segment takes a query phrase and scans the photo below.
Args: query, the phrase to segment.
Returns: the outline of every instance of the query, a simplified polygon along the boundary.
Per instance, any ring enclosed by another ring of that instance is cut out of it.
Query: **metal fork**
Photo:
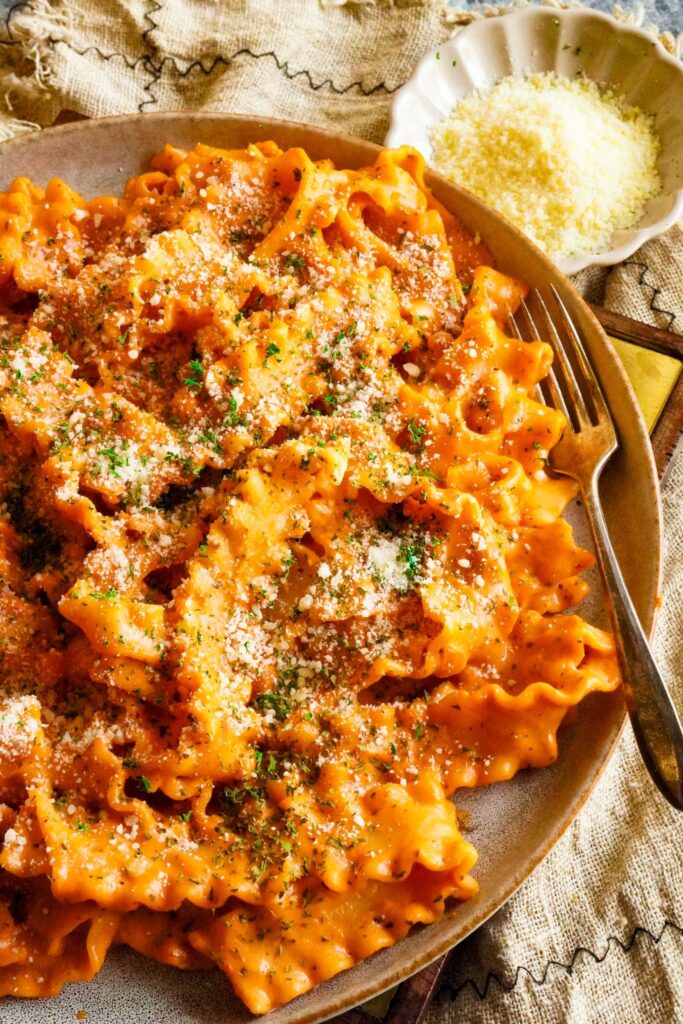
[[[552,370],[544,382],[544,401],[564,413],[568,423],[559,442],[552,450],[549,461],[554,472],[574,478],[580,487],[594,543],[597,562],[604,587],[613,630],[628,712],[640,751],[650,775],[662,793],[674,807],[683,810],[683,731],[675,708],[657,667],[623,579],[610,539],[599,498],[598,483],[603,468],[618,446],[616,431],[599,383],[580,337],[557,290],[552,286],[553,302],[559,314],[559,324],[554,321],[540,293],[533,292],[534,304],[539,312],[535,321],[526,301],[521,304],[531,339],[550,340],[555,351],[557,371]],[[510,323],[515,336],[521,340],[523,335],[515,318],[511,316]]]

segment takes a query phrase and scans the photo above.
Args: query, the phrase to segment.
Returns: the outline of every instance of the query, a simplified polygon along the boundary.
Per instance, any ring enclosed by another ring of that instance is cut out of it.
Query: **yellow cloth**
[[[631,343],[609,336],[618,354],[628,375],[639,403],[649,431],[653,430],[681,371],[681,362],[673,357],[660,353],[656,353]]]

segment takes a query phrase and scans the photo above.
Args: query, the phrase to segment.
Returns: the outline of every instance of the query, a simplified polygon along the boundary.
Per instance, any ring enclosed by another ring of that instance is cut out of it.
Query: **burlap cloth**
[[[0,112],[0,135],[50,124],[64,108],[92,117],[138,110],[197,109],[231,110],[312,122],[381,141],[386,129],[392,93],[408,78],[419,56],[454,30],[443,18],[440,0],[378,0],[376,4],[310,0],[73,0],[62,3],[31,0],[12,9],[0,39],[0,76],[7,108]],[[538,1024],[683,1022],[683,817],[672,811],[650,785],[628,730],[588,804],[537,872],[495,917],[461,946],[428,1020]],[[683,333],[683,232],[680,226],[647,245],[618,268],[583,272],[578,284],[593,299],[630,316]],[[677,460],[664,489],[666,544],[664,598],[656,635],[656,654],[679,703],[683,707],[683,516],[683,459]]]

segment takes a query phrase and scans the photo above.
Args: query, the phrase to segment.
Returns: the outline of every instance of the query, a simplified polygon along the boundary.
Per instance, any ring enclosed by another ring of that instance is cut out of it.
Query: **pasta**
[[[373,167],[352,172],[266,142],[241,151],[165,148],[120,196],[85,200],[57,179],[43,189],[18,177],[0,199],[0,994],[52,996],[67,982],[92,978],[115,942],[180,968],[220,967],[253,1013],[269,1011],[441,915],[449,901],[474,895],[476,851],[463,835],[450,796],[460,788],[493,784],[556,759],[556,733],[568,711],[592,691],[612,691],[619,683],[611,637],[567,611],[583,599],[591,556],[576,545],[562,514],[575,486],[546,472],[547,456],[563,430],[563,417],[533,397],[552,360],[548,344],[512,338],[505,328],[526,287],[492,268],[492,254],[428,193],[419,154],[407,148],[382,152]]]

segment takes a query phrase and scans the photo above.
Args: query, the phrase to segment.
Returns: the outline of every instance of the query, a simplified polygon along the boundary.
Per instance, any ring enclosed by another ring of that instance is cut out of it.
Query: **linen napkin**
[[[52,0],[29,0],[12,8],[0,30],[0,138],[50,124],[63,109],[90,116],[169,109],[227,110],[305,121],[381,141],[387,128],[390,100],[424,51],[441,43],[470,13],[444,20],[441,0],[380,0],[376,3],[300,0],[286,8],[269,0]],[[468,1021],[472,1024],[583,1024],[644,1021],[665,1024],[683,1019],[683,856],[683,822],[650,785],[628,729],[588,804],[538,870],[499,913],[458,948],[442,991],[429,1014],[428,1023]],[[595,268],[577,276],[577,284],[588,298],[640,320],[683,333],[683,231],[678,225],[611,270]],[[680,708],[683,704],[683,459],[678,459],[663,490],[666,549],[663,597],[654,650]],[[635,370],[635,384],[647,398],[654,369],[649,357]]]

